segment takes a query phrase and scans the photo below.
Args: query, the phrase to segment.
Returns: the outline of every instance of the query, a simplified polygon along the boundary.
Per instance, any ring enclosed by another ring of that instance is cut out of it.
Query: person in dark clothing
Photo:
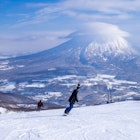
[[[43,105],[43,102],[40,100],[38,103],[38,110],[40,110]]]
[[[78,103],[77,93],[78,93],[80,88],[80,84],[78,84],[76,89],[74,89],[68,101],[69,101],[69,107],[66,108],[64,113],[66,114],[70,114],[69,113],[73,107],[73,106],[76,100]]]

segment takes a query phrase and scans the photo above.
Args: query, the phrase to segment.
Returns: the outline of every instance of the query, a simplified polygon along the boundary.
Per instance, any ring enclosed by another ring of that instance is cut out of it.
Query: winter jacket
[[[39,107],[43,106],[43,102],[39,101],[38,103],[38,107]]]
[[[69,99],[68,101],[73,104],[74,104],[76,100],[78,103],[77,92],[78,94],[78,89],[74,89],[76,90],[73,90],[72,94]]]

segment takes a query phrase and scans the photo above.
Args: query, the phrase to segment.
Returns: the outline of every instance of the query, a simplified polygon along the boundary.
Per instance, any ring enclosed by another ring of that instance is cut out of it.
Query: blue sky
[[[123,32],[128,33],[129,35],[128,41],[132,43],[133,46],[139,47],[140,41],[139,43],[140,31],[140,21],[139,17],[140,13],[140,0],[0,0],[0,54],[14,54],[12,55],[21,54],[25,54],[32,53],[48,49],[62,43],[62,42],[66,41],[64,37],[73,32],[79,30],[83,28],[88,29],[88,25],[97,26],[97,23],[103,27],[97,29],[101,30],[107,26],[105,25],[111,26],[110,36],[114,34],[119,34]],[[119,30],[112,30],[112,26],[113,27]],[[96,27],[92,28],[96,30]]]

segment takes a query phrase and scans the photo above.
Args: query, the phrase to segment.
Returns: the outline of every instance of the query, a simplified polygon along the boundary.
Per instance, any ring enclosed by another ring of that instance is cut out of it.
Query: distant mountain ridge
[[[4,93],[0,92],[0,107],[3,107],[9,110],[20,111],[33,111],[37,110],[37,101],[34,100],[25,96],[19,94],[11,93]],[[62,106],[60,106],[53,104],[48,104],[44,103],[44,107],[42,109],[46,110],[47,109],[53,109],[62,108]]]
[[[100,70],[105,72],[103,73],[108,73],[109,71],[116,74],[116,70],[126,71],[126,66],[128,71],[129,70],[139,70],[139,62],[140,60],[137,53],[136,52],[128,43],[125,39],[121,38],[112,41],[104,39],[101,38],[101,39],[100,43],[98,38],[98,40],[91,35],[90,36],[81,34],[75,35],[77,34],[72,34],[71,36],[70,34],[71,39],[68,41],[54,48],[31,55],[27,56],[20,57],[17,59],[13,59],[13,60],[9,62],[13,65],[21,64],[20,65],[26,66],[22,69],[26,72],[33,72],[44,71],[51,68],[64,69],[69,73],[74,74],[75,72],[80,74],[81,71],[78,70],[78,68],[85,70],[85,74],[89,73],[90,74],[95,73],[100,71]],[[69,72],[70,70],[71,72],[73,68],[74,73]]]
[[[43,59],[45,57],[50,60],[57,59],[63,57],[63,59],[66,59],[66,57],[69,57],[77,59],[87,59],[88,62],[90,58],[91,57],[101,57],[103,60],[105,56],[106,57],[113,57],[122,56],[124,59],[125,57],[130,58],[134,57],[138,54],[137,53],[129,44],[125,39],[121,37],[119,39],[118,37],[114,39],[101,38],[91,35],[86,35],[75,33],[76,34],[72,33],[74,34],[68,36],[69,39],[70,37],[69,41],[66,42],[55,47],[51,49],[34,54],[20,57],[18,58],[25,58],[23,59],[34,58],[39,58]],[[49,58],[50,55],[50,59]]]

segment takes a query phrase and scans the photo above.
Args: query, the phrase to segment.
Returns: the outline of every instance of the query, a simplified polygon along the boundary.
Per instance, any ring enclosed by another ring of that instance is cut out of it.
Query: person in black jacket
[[[78,84],[76,89],[74,89],[68,101],[69,101],[69,108],[68,106],[65,110],[65,114],[69,114],[69,113],[73,107],[73,106],[76,100],[78,102],[77,94],[80,88],[80,84]]]

